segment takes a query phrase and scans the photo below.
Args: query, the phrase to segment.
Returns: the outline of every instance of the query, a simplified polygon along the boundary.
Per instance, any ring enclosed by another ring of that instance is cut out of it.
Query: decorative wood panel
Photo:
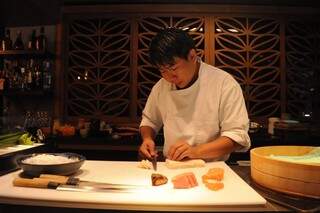
[[[319,18],[319,13],[309,8],[309,12],[303,12],[299,7],[295,10],[291,8],[281,10],[274,14],[274,8],[265,8],[233,7],[209,5],[161,5],[158,10],[156,6],[128,6],[117,5],[105,7],[90,7],[89,13],[84,6],[78,9],[74,7],[65,11],[64,17],[65,59],[64,68],[65,84],[61,92],[65,96],[62,102],[64,118],[68,120],[79,117],[97,118],[104,119],[114,122],[130,122],[137,123],[141,116],[141,112],[152,87],[160,78],[159,72],[151,66],[148,57],[148,47],[153,36],[161,29],[165,27],[176,27],[187,30],[195,40],[199,56],[206,62],[214,65],[230,73],[241,84],[251,120],[265,120],[269,117],[278,116],[287,111],[298,119],[302,112],[314,111],[315,105],[319,108],[319,84],[320,39],[319,21],[300,21],[287,20],[291,15],[297,12],[302,16],[310,17],[310,10]]]
[[[280,116],[280,106],[281,102],[280,97],[280,38],[279,21],[271,19],[259,18],[218,17],[214,20],[214,60],[216,66],[230,73],[240,84],[243,90],[250,119],[256,117]]]
[[[320,55],[320,21],[300,20],[289,20],[286,29],[286,40],[287,80],[288,84],[287,91],[287,111],[296,117],[301,118],[305,114],[311,114],[317,109],[314,109],[319,102],[317,98],[316,92],[319,93]]]
[[[67,42],[68,46],[67,55],[68,59],[66,73],[67,78],[66,85],[66,91],[67,95],[65,104],[67,117],[78,116],[94,118],[113,117],[130,117],[130,89],[131,71],[130,67],[131,37],[130,39],[131,28],[130,21],[126,19],[111,18],[107,19],[94,19],[82,18],[71,21],[68,26],[68,36]]]
[[[138,19],[138,52],[137,50],[138,58],[138,82],[137,86],[138,96],[137,102],[138,110],[138,116],[140,116],[152,87],[161,77],[159,71],[154,68],[149,61],[148,52],[149,45],[153,36],[160,30],[164,28],[170,27],[174,27],[182,29],[188,31],[195,41],[198,54],[204,60],[204,35],[205,31],[204,26],[204,17],[170,17],[142,17]]]

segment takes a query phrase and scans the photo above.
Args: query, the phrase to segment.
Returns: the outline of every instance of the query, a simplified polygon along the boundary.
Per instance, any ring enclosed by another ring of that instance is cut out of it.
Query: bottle
[[[36,50],[44,50],[42,51],[46,50],[47,46],[47,39],[45,35],[44,29],[43,25],[40,29],[40,34],[37,38],[36,41]]]
[[[26,88],[27,78],[25,70],[25,67],[21,67],[20,70],[21,68],[20,84],[20,87],[23,92]]]
[[[10,31],[8,28],[6,31],[6,34],[4,38],[1,43],[1,49],[2,51],[11,50],[12,48],[12,41],[10,35]]]
[[[5,86],[5,70],[0,70],[0,91],[4,90]]]
[[[52,75],[51,64],[49,60],[45,60],[43,63],[43,89],[46,90],[50,90],[52,87]]]
[[[34,81],[35,89],[41,89],[42,83],[42,78],[39,66],[37,64],[34,68]]]
[[[35,29],[33,30],[28,42],[28,49],[33,50],[37,49],[36,48],[37,37],[36,36],[36,31]]]
[[[4,90],[11,90],[13,88],[12,83],[12,78],[11,73],[9,69],[10,69],[9,67],[9,63],[5,63],[4,72],[5,78],[4,76],[5,80]]]
[[[13,46],[13,49],[18,50],[23,50],[24,48],[24,46],[22,38],[22,33],[23,32],[19,31],[16,39]]]
[[[30,63],[27,63],[26,72],[27,72],[26,75],[27,80],[26,81],[26,86],[27,90],[31,90],[33,89],[33,85],[32,70],[32,60],[34,59],[30,59]]]

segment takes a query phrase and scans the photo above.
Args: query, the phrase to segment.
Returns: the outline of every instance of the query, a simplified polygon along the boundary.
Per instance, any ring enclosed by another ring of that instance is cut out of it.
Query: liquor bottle
[[[33,85],[32,72],[32,66],[31,68],[32,60],[34,59],[30,59],[30,63],[27,63],[26,72],[26,86],[27,90],[31,90],[33,89]]]
[[[43,25],[40,29],[40,34],[37,38],[36,43],[36,50],[46,50],[47,46],[47,39],[45,35],[44,29]]]
[[[5,37],[2,39],[1,46],[1,50],[4,51],[12,49],[12,41],[10,37],[10,30],[8,29],[7,28],[6,33]]]
[[[24,91],[26,87],[27,78],[25,70],[25,67],[21,67],[20,70],[21,68],[20,79],[20,87],[22,91]]]
[[[5,87],[5,70],[0,70],[0,91],[3,91]]]
[[[45,60],[44,62],[43,60],[43,89],[46,90],[50,90],[52,87],[52,75],[51,64],[49,60]]]
[[[5,81],[4,90],[11,90],[13,86],[12,85],[12,78],[9,66],[9,63],[5,63],[4,69]]]
[[[39,66],[37,64],[34,68],[34,81],[35,89],[41,89],[42,83],[42,78]]]
[[[16,39],[13,46],[13,49],[18,50],[23,50],[24,48],[24,46],[22,38],[22,33],[23,32],[19,31]]]
[[[36,48],[37,37],[36,36],[36,31],[35,29],[33,30],[28,42],[28,49],[33,50],[37,49]]]

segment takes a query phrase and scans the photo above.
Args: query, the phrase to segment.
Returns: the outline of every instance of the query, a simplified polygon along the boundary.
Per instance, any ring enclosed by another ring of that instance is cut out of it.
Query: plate
[[[83,164],[85,160],[85,157],[81,155],[74,153],[35,153],[37,154],[33,154],[23,155],[17,156],[16,161],[17,163],[23,171],[24,175],[31,176],[35,177],[40,175],[41,174],[47,174],[66,175],[70,175],[78,171]],[[79,159],[73,162],[64,163],[48,164],[32,164],[23,162],[26,158],[34,157],[42,154],[60,156],[66,157],[70,159]]]

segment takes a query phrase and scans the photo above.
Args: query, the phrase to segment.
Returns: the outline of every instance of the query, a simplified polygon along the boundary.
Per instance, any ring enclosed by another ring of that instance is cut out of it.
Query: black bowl
[[[81,155],[74,153],[38,153],[34,154],[24,155],[17,156],[16,161],[17,163],[23,171],[24,175],[37,177],[41,174],[47,174],[66,175],[70,175],[78,171],[83,164],[85,160],[85,157]],[[79,160],[74,162],[66,163],[51,164],[47,165],[36,164],[32,164],[24,163],[23,161],[28,158],[33,157],[41,154],[46,154],[62,156],[70,158],[78,158]]]

